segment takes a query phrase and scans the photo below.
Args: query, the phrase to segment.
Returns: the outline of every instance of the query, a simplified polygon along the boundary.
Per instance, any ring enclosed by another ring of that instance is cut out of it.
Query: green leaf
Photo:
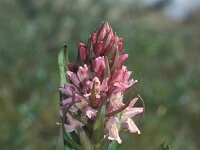
[[[107,101],[105,99],[104,101],[101,105],[97,114],[97,117],[94,123],[93,128],[93,134],[92,138],[93,136],[94,149],[97,150],[101,150],[102,145],[102,141],[104,137],[104,131],[105,115],[106,105]]]
[[[58,53],[58,63],[59,67],[60,79],[60,86],[62,87],[64,86],[64,82],[65,84],[67,81],[65,74],[67,70],[65,65],[68,61],[68,56],[66,50],[67,52],[67,47],[65,44],[60,50]]]
[[[115,141],[111,141],[109,145],[108,146],[107,150],[116,150],[118,146],[118,143]]]
[[[66,73],[67,69],[65,64],[68,62],[67,47],[66,43],[60,50],[58,53],[58,63],[59,67],[60,81],[60,86],[63,87],[64,87],[64,85],[67,81],[65,73]],[[82,147],[73,140],[71,135],[70,133],[66,133],[64,126],[65,121],[66,123],[65,117],[63,117],[62,119],[61,117],[62,125],[63,140],[64,144],[64,150],[73,150],[75,148],[78,150],[83,150]],[[60,101],[62,100],[62,96],[63,96],[61,92],[60,93]],[[64,115],[65,116],[69,108],[68,108],[64,114]]]
[[[67,146],[70,146],[68,145],[63,146],[66,148],[63,150],[74,150],[72,149],[81,150],[85,150],[71,138],[70,134],[65,132],[64,137],[64,138],[67,142],[68,143],[72,146],[72,148]],[[63,130],[65,130],[64,127],[65,126],[62,126]]]
[[[60,87],[64,87],[64,85],[67,81],[65,74],[66,73],[66,69],[65,64],[67,60],[66,51],[67,46],[65,45],[59,50],[58,55],[58,63],[59,67],[60,83]],[[66,140],[65,136],[65,132],[63,132],[63,128],[62,126],[63,141],[64,146],[64,150],[72,150],[72,147],[70,147],[68,142]],[[60,91],[60,102],[62,98],[62,93]]]
[[[79,128],[78,131],[79,136],[80,140],[80,142],[82,146],[84,149],[85,150],[91,150],[92,148],[91,142],[86,133],[83,129],[84,128]]]

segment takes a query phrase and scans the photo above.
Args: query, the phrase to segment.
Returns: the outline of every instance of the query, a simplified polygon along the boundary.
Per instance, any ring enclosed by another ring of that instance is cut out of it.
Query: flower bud
[[[101,78],[102,73],[105,68],[105,64],[104,57],[98,57],[95,59],[94,60],[92,64],[93,69],[97,76],[97,77]]]
[[[87,57],[85,45],[83,43],[79,43],[78,46],[79,51],[79,55],[82,61],[84,62],[85,61]]]

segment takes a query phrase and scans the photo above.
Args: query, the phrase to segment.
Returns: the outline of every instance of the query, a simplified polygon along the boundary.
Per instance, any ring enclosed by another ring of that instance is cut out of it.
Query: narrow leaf
[[[68,63],[67,47],[66,43],[60,50],[58,53],[58,63],[59,67],[60,81],[60,87],[64,87],[64,85],[67,81],[66,76],[65,74],[67,70],[65,64]],[[65,121],[66,123],[65,117],[64,117],[62,119],[61,117],[62,123],[62,128],[63,138],[64,146],[64,150],[72,150],[73,148],[74,147],[79,150],[82,150],[82,148],[74,141],[73,140],[70,134],[71,133],[66,133],[64,126]],[[63,97],[62,93],[60,91],[60,101],[62,101],[62,97]],[[66,115],[67,112],[63,113],[65,114],[64,116]]]
[[[64,47],[62,47],[58,53],[58,63],[59,67],[60,79],[60,86],[63,87],[64,87],[64,83],[66,83],[67,82],[65,74],[67,70],[66,69],[65,65],[68,61],[67,57],[69,56],[66,55],[66,51],[67,47],[65,44]]]
[[[83,129],[84,128],[79,128],[78,131],[79,136],[80,140],[80,142],[82,146],[84,149],[85,150],[92,150],[92,147],[91,142],[88,137],[86,133]]]
[[[104,137],[104,131],[105,115],[106,105],[107,101],[105,99],[104,102],[102,102],[101,106],[97,114],[97,117],[94,123],[93,128],[93,137],[94,149],[96,150],[100,150],[102,145],[102,141]]]
[[[116,150],[118,146],[118,145],[117,141],[111,141],[108,146],[107,150]]]
[[[64,87],[64,85],[67,81],[65,74],[66,73],[66,69],[65,64],[67,59],[65,58],[67,58],[66,54],[66,50],[67,46],[65,45],[59,50],[58,55],[58,63],[59,67],[60,81],[60,87]],[[65,137],[65,134],[63,126],[62,128],[63,142],[64,146],[64,150],[72,150],[71,146],[69,146],[69,144]],[[62,93],[60,91],[60,101],[62,101],[62,97],[63,97]],[[62,118],[61,119],[62,121]]]

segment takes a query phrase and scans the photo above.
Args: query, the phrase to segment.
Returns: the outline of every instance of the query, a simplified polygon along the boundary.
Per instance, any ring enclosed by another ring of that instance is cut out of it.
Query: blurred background
[[[196,150],[200,149],[200,90],[200,28],[200,0],[103,0],[99,1],[95,0],[42,0],[38,1],[30,0],[1,0],[0,3],[0,150],[52,150],[56,149],[58,144],[59,128],[56,124],[59,120],[58,112],[59,104],[58,88],[59,86],[59,77],[57,61],[57,55],[59,47],[65,42],[68,44],[68,48],[71,62],[75,59],[77,42],[86,42],[90,33],[104,20],[108,21],[117,35],[124,38],[124,45],[125,51],[129,54],[129,58],[126,63],[130,70],[133,70],[133,78],[136,79],[141,71],[141,76],[139,84],[132,91],[139,94],[143,97],[146,105],[146,111],[145,116],[139,127],[142,133],[141,135],[131,134],[127,132],[121,133],[123,144],[118,148],[121,150],[157,150],[162,143],[168,144],[171,150]]]

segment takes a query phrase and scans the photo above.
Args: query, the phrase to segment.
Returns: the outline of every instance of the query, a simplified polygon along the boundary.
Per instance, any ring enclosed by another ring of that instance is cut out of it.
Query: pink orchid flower
[[[78,63],[68,63],[66,67],[70,70],[66,72],[66,77],[69,79],[69,83],[65,83],[63,87],[59,88],[62,95],[59,113],[61,117],[65,116],[67,120],[64,124],[66,131],[69,132],[75,131],[79,128],[86,126],[83,130],[88,129],[89,135],[92,130],[91,126],[97,118],[99,110],[101,109],[101,105],[104,101],[106,106],[104,123],[104,137],[110,140],[116,140],[119,144],[123,143],[118,133],[121,129],[128,130],[132,133],[136,133],[140,134],[140,131],[133,120],[136,115],[140,114],[144,111],[142,107],[133,107],[137,100],[136,98],[126,103],[123,102],[123,98],[126,91],[135,85],[138,81],[131,78],[132,71],[131,73],[124,64],[129,55],[123,53],[123,39],[117,36],[107,22],[103,22],[95,31],[91,33],[87,44],[81,43],[77,44],[78,54]],[[118,113],[121,113],[121,118],[118,118]],[[67,109],[66,117],[64,113]],[[80,120],[84,118],[84,123]]]
[[[122,142],[122,141],[120,137],[119,136],[119,131],[117,127],[118,119],[115,117],[111,117],[107,120],[106,127],[109,141],[110,140],[116,140],[120,145]]]

